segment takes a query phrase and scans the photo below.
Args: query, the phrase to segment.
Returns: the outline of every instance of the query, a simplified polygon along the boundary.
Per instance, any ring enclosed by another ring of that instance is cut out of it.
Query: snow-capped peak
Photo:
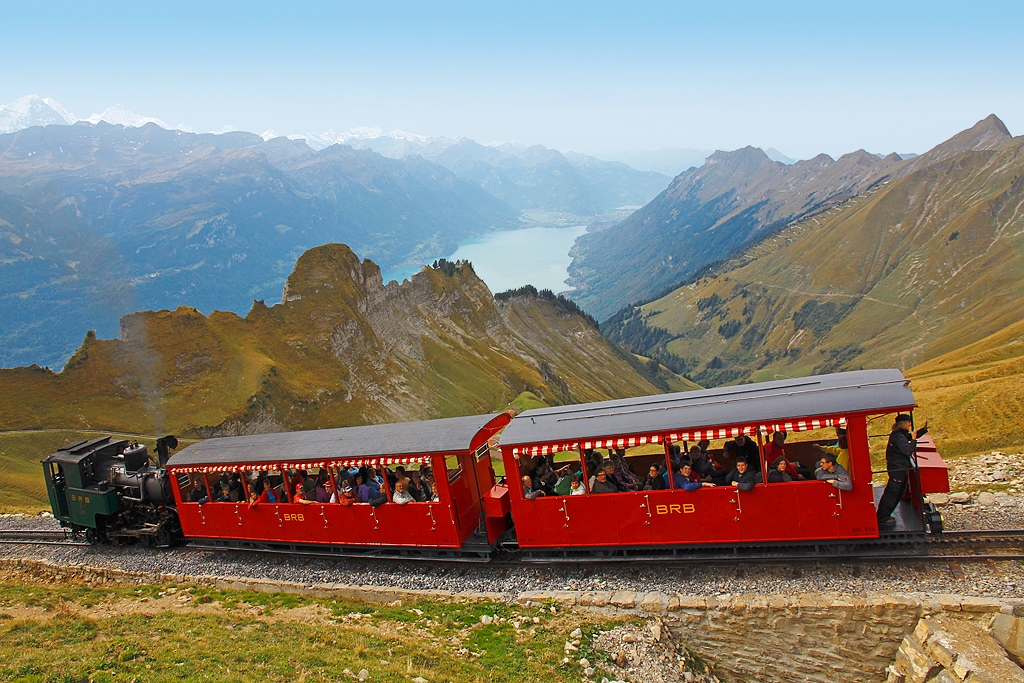
[[[115,125],[122,125],[126,127],[140,127],[149,123],[154,123],[162,128],[170,130],[170,126],[159,119],[141,116],[130,111],[120,104],[107,108],[102,114],[94,114],[86,120],[91,123],[95,124],[101,121]]]
[[[0,107],[0,133],[10,133],[30,127],[58,124],[63,125],[74,123],[77,119],[66,111],[51,99],[43,99],[35,95],[29,95],[18,99],[15,103]]]
[[[280,136],[274,129],[269,129],[263,133],[262,133],[261,137],[265,142]]]
[[[78,118],[66,110],[52,98],[43,98],[43,102],[65,119],[67,123],[72,124],[78,121]]]

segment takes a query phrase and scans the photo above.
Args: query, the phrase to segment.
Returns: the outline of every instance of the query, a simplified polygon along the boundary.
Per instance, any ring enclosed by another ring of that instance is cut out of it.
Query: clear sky
[[[0,71],[0,105],[31,93],[52,98],[81,118],[118,103],[139,114],[205,131],[230,126],[259,133],[271,128],[284,135],[374,125],[432,136],[466,136],[482,142],[511,140],[595,154],[624,148],[675,146],[701,148],[775,147],[791,157],[808,158],[822,151],[835,156],[860,148],[875,152],[922,152],[994,112],[1014,134],[1024,133],[1024,2],[1011,2],[828,2],[730,1],[626,2],[491,1],[453,2],[191,2],[0,2],[3,67]]]

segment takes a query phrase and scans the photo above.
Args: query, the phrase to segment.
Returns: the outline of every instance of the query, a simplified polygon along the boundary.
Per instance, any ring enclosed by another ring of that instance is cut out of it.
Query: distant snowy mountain
[[[334,144],[351,144],[366,141],[372,141],[379,143],[373,147],[376,151],[387,156],[397,156],[387,152],[393,150],[405,152],[397,155],[404,156],[430,141],[424,136],[398,130],[385,133],[378,127],[357,127],[338,133],[331,129],[319,134],[309,133],[287,136],[291,140],[304,139],[313,149],[318,151]],[[387,151],[376,150],[380,146]]]
[[[771,147],[763,151],[773,161],[777,161],[787,165],[791,165],[797,161],[789,157],[772,147]]]
[[[15,103],[0,107],[0,134],[13,132],[29,127],[56,124],[64,125],[75,123],[78,119],[69,113],[53,100],[48,98],[44,99],[34,95],[29,95],[18,99]]]
[[[95,114],[86,119],[89,122],[95,124],[101,121],[115,125],[122,125],[126,127],[141,127],[149,123],[154,123],[164,129],[172,130],[173,128],[159,119],[141,116],[130,111],[120,104],[108,108],[101,114]]]
[[[140,127],[149,123],[153,123],[167,130],[196,131],[184,125],[171,126],[160,119],[142,116],[131,111],[120,104],[107,108],[104,112],[82,119],[69,112],[53,99],[30,95],[18,99],[15,103],[0,107],[0,134],[11,133],[30,127],[52,125],[70,125],[82,121],[94,124],[101,122],[128,127]],[[233,131],[233,127],[227,126],[220,132]]]

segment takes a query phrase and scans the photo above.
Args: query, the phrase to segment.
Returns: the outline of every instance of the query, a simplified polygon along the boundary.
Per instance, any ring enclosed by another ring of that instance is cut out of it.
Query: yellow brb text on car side
[[[666,514],[689,514],[695,512],[695,505],[690,503],[682,504],[655,505],[655,514],[661,515]]]
[[[283,515],[284,521],[296,521],[301,522],[305,520],[302,514],[291,514],[287,513]]]

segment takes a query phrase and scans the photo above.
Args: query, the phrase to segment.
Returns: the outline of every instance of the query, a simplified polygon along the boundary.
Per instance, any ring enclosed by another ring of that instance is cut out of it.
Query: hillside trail
[[[146,439],[155,439],[160,438],[155,435],[126,433],[100,430],[71,428],[61,428],[59,429],[37,429],[15,430],[0,430],[0,436],[11,434],[40,434],[49,433],[72,432],[88,434],[92,434],[116,436],[137,439],[141,438]]]

